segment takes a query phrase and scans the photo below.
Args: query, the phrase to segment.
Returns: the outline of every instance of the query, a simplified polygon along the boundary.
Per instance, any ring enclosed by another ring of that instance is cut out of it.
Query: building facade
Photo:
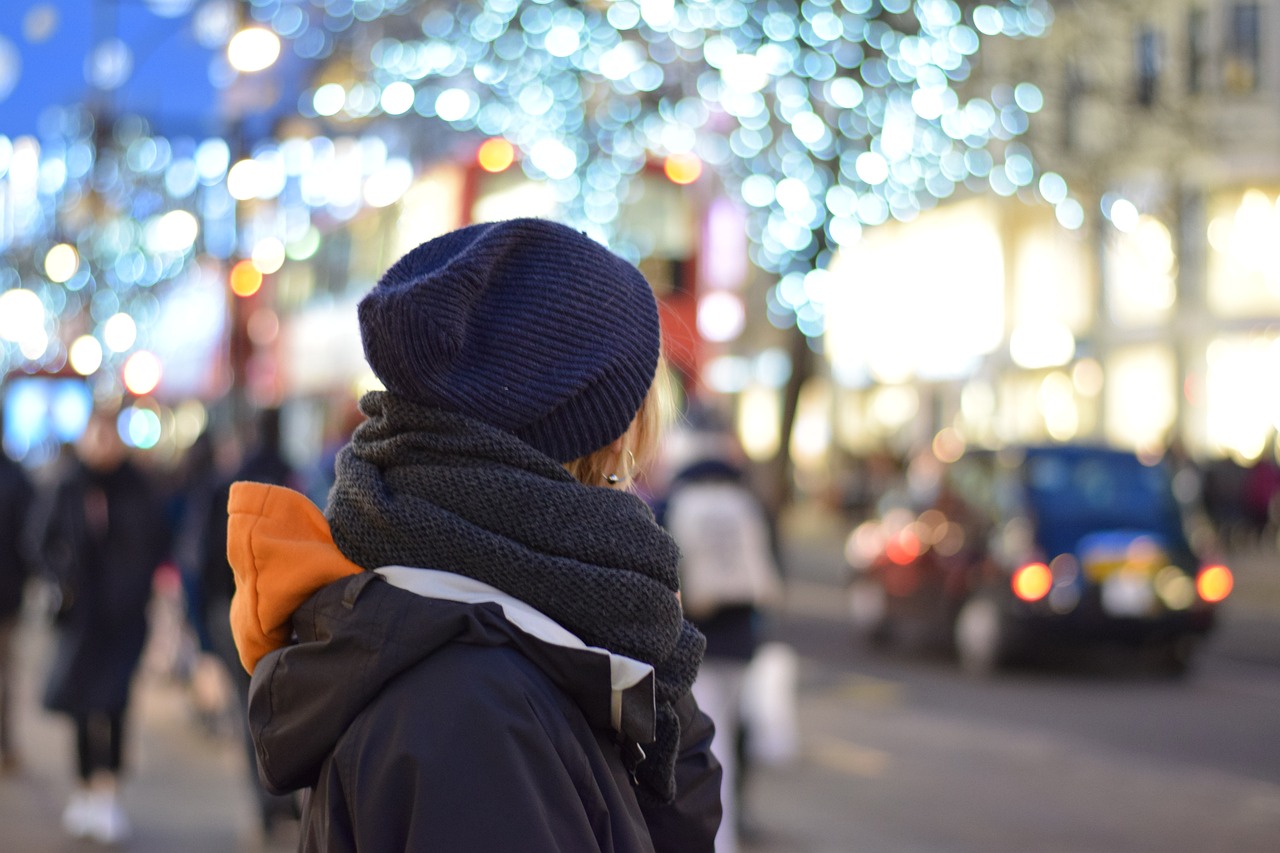
[[[843,294],[839,309],[829,313],[826,341],[834,445],[858,454],[882,445],[907,453],[940,437],[992,445],[1015,441],[1095,440],[1155,452],[1175,443],[1199,458],[1230,457],[1246,465],[1273,451],[1280,417],[1280,256],[1272,248],[1280,236],[1280,2],[1211,0],[1080,0],[1054,3],[1056,19],[1048,36],[1038,40],[993,39],[972,82],[976,92],[1000,80],[1028,81],[1042,93],[1044,105],[1023,138],[1039,166],[1038,192],[950,199],[911,222],[880,225],[831,265]],[[1078,208],[1047,205],[1069,193]]]

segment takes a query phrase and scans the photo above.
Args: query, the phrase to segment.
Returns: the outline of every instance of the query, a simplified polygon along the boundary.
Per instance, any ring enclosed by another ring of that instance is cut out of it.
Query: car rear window
[[[1038,538],[1049,553],[1073,552],[1082,536],[1100,531],[1131,530],[1157,534],[1168,546],[1181,550],[1185,547],[1182,520],[1172,490],[1169,473],[1164,466],[1148,466],[1130,454],[1100,450],[1065,449],[1058,452],[1050,450],[1029,453],[1025,461],[1024,474],[1028,506],[1037,520]]]

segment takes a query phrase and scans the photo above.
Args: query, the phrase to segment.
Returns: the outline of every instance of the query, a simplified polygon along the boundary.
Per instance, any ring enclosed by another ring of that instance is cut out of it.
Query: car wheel
[[[857,576],[850,584],[848,592],[848,604],[851,621],[855,634],[861,639],[877,645],[884,645],[889,641],[891,633],[890,624],[888,595],[883,586],[871,578],[864,576]]]
[[[954,643],[959,663],[964,671],[976,676],[991,676],[1004,663],[1008,641],[1008,627],[1007,620],[998,602],[991,595],[979,594],[968,599],[961,607],[957,615],[954,628]]]

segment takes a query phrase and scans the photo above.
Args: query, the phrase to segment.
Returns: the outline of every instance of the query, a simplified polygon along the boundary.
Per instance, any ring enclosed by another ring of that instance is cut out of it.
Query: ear
[[[616,439],[608,445],[610,464],[608,470],[612,471],[616,471],[620,468],[626,449],[626,433]]]

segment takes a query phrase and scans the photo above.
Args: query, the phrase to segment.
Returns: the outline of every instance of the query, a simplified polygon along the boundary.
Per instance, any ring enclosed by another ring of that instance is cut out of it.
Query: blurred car
[[[1094,446],[1060,445],[968,452],[936,471],[919,506],[893,508],[855,528],[846,542],[846,558],[852,570],[848,601],[855,631],[873,642],[940,640],[952,646],[964,669],[985,674],[1050,642],[1119,641],[1153,653],[1159,665],[1176,674],[1185,671],[1197,643],[1213,628],[1216,608],[1230,593],[1234,578],[1226,565],[1197,557],[1186,533],[1183,509],[1174,495],[1172,471],[1163,463],[1149,464],[1132,453]]]

